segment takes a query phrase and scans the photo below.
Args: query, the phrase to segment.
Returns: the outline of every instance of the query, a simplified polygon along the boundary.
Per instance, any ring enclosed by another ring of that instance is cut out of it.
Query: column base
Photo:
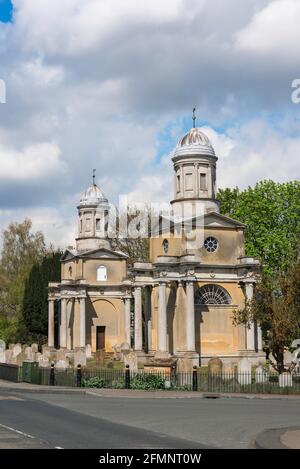
[[[171,355],[169,352],[165,351],[155,351],[154,355],[154,359],[157,360],[161,360],[168,359],[172,356]]]

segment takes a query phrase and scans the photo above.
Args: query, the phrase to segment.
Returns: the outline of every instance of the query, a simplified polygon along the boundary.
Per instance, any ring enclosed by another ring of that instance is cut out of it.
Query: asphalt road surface
[[[238,398],[226,399],[170,399],[112,398],[89,395],[21,394],[15,395],[0,391],[0,448],[19,448],[23,447],[42,448],[95,448],[99,449],[114,448],[203,448],[207,447],[232,448],[251,448],[256,435],[265,429],[300,425],[299,400],[277,399],[242,399]]]

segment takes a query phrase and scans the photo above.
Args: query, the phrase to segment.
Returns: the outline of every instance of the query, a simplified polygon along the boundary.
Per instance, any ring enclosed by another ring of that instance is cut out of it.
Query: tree
[[[22,223],[11,223],[7,229],[3,231],[3,245],[1,254],[0,265],[0,338],[4,337],[6,341],[13,341],[16,337],[18,324],[20,317],[26,280],[33,265],[43,257],[45,250],[44,235],[40,232],[32,233],[32,221],[26,218]]]
[[[151,225],[151,213],[149,207],[144,207],[141,210],[136,207],[132,207],[121,217],[117,217],[116,224],[116,229],[113,234],[114,236],[112,246],[113,248],[122,252],[128,255],[128,264],[131,268],[134,263],[140,261],[145,262],[149,262],[149,236]],[[125,221],[127,226],[128,231],[124,237],[120,232],[120,225],[124,225]],[[146,229],[146,236],[142,236],[141,233],[142,232],[141,225]]]
[[[62,253],[59,251],[57,252],[48,253],[41,261],[34,264],[26,281],[22,309],[22,318],[25,328],[22,332],[23,340],[34,341],[41,343],[45,341],[48,333],[48,282],[60,282],[61,280],[60,260]]]
[[[245,190],[240,192],[237,188],[220,190],[218,196],[221,206],[221,213],[225,214],[242,222],[246,225],[245,238],[246,255],[257,257],[262,262],[263,270],[268,273],[286,271],[297,256],[299,251],[300,221],[300,182],[296,181],[280,184],[267,179],[256,184],[254,188],[249,187]]]
[[[300,303],[299,299],[300,295],[299,291],[300,285],[300,261],[290,267],[286,273],[281,274],[271,275],[264,273],[256,286],[255,294],[251,302],[246,302],[245,309],[234,312],[234,323],[249,325],[250,321],[259,323],[262,330],[264,340],[269,351],[273,356],[276,362],[270,361],[273,367],[280,373],[288,370],[284,363],[284,351],[290,347],[293,340],[299,337],[300,323]]]

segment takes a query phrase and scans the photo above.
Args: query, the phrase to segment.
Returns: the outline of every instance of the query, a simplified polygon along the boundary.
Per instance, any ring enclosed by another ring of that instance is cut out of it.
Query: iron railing
[[[74,387],[79,386],[90,388],[133,389],[156,390],[154,389],[169,390],[196,391],[207,393],[246,393],[285,394],[300,394],[300,373],[287,374],[281,375],[271,371],[242,373],[235,372],[209,373],[207,368],[195,368],[193,372],[177,372],[173,369],[170,373],[160,370],[146,370],[142,369],[137,371],[127,369],[89,368],[80,367],[76,369],[70,368],[63,370],[53,368],[40,368],[35,364],[23,363],[23,369],[16,365],[0,364],[0,379],[8,380],[17,382],[22,380],[28,383],[36,384]]]

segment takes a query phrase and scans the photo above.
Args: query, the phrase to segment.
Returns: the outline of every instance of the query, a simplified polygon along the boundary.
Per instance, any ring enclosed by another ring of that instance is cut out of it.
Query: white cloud
[[[175,20],[185,12],[185,0],[173,0],[169,2],[163,2],[159,0],[151,0],[151,2],[142,2],[138,0],[100,0],[63,0],[52,0],[49,6],[49,0],[15,0],[14,4],[16,8],[15,20],[20,32],[25,38],[25,46],[52,54],[67,55],[78,55],[100,46],[117,32],[126,31],[130,28],[139,28],[143,25],[154,24],[160,25],[169,23]]]
[[[261,54],[268,57],[272,56],[283,61],[296,61],[299,65],[299,54],[300,30],[299,26],[300,10],[300,4],[299,0],[276,0],[271,2],[264,8],[256,13],[246,27],[236,33],[236,46],[239,50],[244,51]]]
[[[25,212],[21,209],[13,210],[0,210],[1,224],[1,228],[6,228],[10,223],[15,222],[21,223],[25,218],[29,218],[33,221],[32,229],[34,232],[41,231],[45,234],[45,240],[47,247],[51,244],[62,249],[69,245],[74,245],[74,241],[77,234],[76,231],[76,215],[75,210],[70,210],[69,214],[65,215],[61,212],[62,207],[55,208],[51,207],[45,207],[41,208],[31,209]],[[2,243],[1,230],[0,230],[0,251]]]
[[[285,182],[296,179],[300,179],[300,167],[299,163],[300,147],[300,136],[291,137],[282,135],[276,126],[269,123],[262,119],[255,119],[230,129],[226,133],[230,142],[232,142],[232,146],[226,158],[220,158],[218,164],[218,186],[224,188],[237,186],[241,188],[245,188],[249,185],[254,185],[257,181],[265,179],[272,179],[278,182]]]
[[[97,181],[111,201],[116,202],[120,193],[127,193],[136,200],[170,200],[173,190],[173,172],[171,159],[165,155],[158,163],[158,156],[173,144],[187,128],[186,118],[197,105],[198,123],[212,140],[218,155],[218,186],[251,184],[264,177],[273,177],[280,180],[297,176],[298,133],[297,106],[289,108],[291,79],[298,75],[298,59],[286,61],[286,57],[297,55],[297,44],[292,44],[297,34],[294,17],[298,10],[293,1],[247,0],[188,0],[154,1],[126,0],[14,0],[15,18],[13,25],[0,24],[0,48],[1,74],[7,85],[7,103],[0,107],[0,209],[15,207],[10,219],[19,219],[32,215],[48,236],[63,245],[70,242],[69,235],[76,208],[78,194],[90,183],[92,168],[97,168]],[[255,123],[252,115],[270,114],[285,107],[280,124],[272,125],[262,118]],[[287,166],[281,152],[290,159]],[[5,226],[7,218],[3,217],[0,226]],[[162,133],[167,145],[161,144]]]
[[[45,65],[42,60],[40,56],[27,62],[21,63],[19,70],[15,73],[13,78],[21,80],[27,80],[34,81],[36,85],[43,87],[51,86],[51,85],[60,83],[64,77],[64,71],[62,67]]]
[[[0,145],[0,179],[5,179],[14,181],[42,179],[61,171],[64,170],[65,164],[63,164],[60,158],[60,149],[56,144],[50,143],[41,143],[39,144],[33,144],[24,148],[22,151],[18,151],[11,147]]]

